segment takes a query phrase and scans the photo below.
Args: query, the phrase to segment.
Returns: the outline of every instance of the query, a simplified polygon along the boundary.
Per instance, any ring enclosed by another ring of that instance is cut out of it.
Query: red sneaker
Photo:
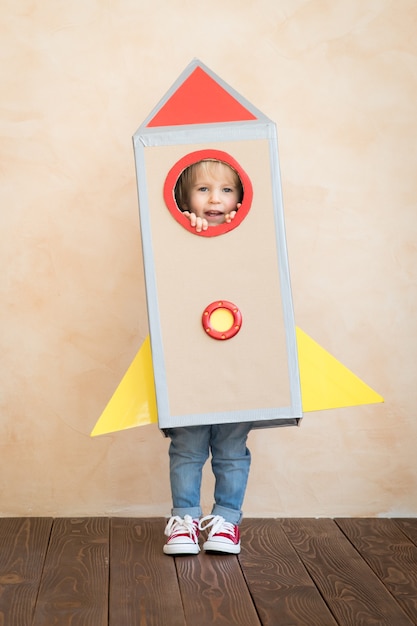
[[[206,542],[203,545],[204,550],[207,551],[219,552],[233,554],[240,554],[240,533],[238,525],[228,522],[221,516],[210,515],[205,517],[200,521],[199,526],[200,530],[211,529]]]
[[[199,533],[199,524],[198,520],[193,520],[191,516],[186,515],[183,519],[177,515],[170,518],[164,532],[169,537],[163,548],[164,554],[173,555],[198,554],[200,550],[198,541]]]

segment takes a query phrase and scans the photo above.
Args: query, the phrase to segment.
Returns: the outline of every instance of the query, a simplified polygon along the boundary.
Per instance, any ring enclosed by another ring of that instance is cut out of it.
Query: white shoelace
[[[223,533],[231,535],[234,539],[235,531],[234,524],[226,521],[222,516],[218,515],[216,516],[210,515],[205,517],[200,520],[199,525],[200,530],[211,528],[208,538],[209,539],[214,535],[219,533]]]
[[[197,532],[196,533],[197,527],[193,520],[191,516],[185,514],[185,517],[183,518],[176,516],[171,517],[167,524],[164,532],[166,536],[170,537],[179,535],[187,533],[196,542],[198,541]]]

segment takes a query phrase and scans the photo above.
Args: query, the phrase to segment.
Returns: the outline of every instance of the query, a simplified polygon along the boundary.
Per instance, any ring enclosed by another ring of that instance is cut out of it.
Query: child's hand
[[[226,223],[230,223],[234,218],[235,217],[237,212],[236,211],[232,211],[228,214],[225,214],[225,221]]]
[[[208,223],[206,219],[204,218],[197,217],[194,213],[190,213],[189,211],[184,211],[183,213],[190,221],[191,226],[196,229],[196,232],[199,232],[204,231],[208,229]]]
[[[232,211],[229,213],[225,215],[225,222],[227,223],[231,223],[231,222],[235,217],[237,213],[237,210],[241,207],[241,203],[238,203],[236,206],[236,210]]]

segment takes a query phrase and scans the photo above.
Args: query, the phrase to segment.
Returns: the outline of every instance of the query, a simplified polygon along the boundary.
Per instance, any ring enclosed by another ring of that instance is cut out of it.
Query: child
[[[199,530],[210,529],[209,535],[203,546],[203,550],[235,554],[240,552],[239,524],[242,517],[241,509],[246,489],[251,459],[246,443],[252,424],[248,422],[227,424],[190,426],[166,429],[165,432],[171,440],[169,449],[170,465],[170,478],[173,506],[165,531],[168,538],[163,550],[165,554],[173,555],[184,554],[199,554]],[[203,467],[211,451],[211,465],[215,477],[214,502],[211,514],[201,519],[200,492]]]
[[[241,205],[243,194],[242,184],[236,171],[226,163],[220,161],[207,159],[194,164],[185,169],[180,176],[175,189],[175,195],[178,207],[190,221],[192,226],[199,232],[226,222],[231,223]]]
[[[169,451],[170,463],[170,478],[173,506],[170,519],[164,532],[169,537],[163,549],[165,554],[173,555],[184,554],[199,554],[199,530],[209,530],[208,538],[203,545],[204,550],[235,554],[240,552],[239,524],[242,517],[241,509],[246,489],[251,459],[246,443],[252,423],[234,423],[230,424],[192,426],[166,429],[165,433],[171,440]],[[237,172],[225,163],[214,160],[203,160],[187,168],[181,175],[176,186],[175,193],[178,206],[190,220],[191,224],[198,232],[225,222],[231,223],[240,207],[243,195],[243,188]],[[211,465],[215,477],[214,502],[211,514],[201,519],[200,493],[203,467],[211,452]]]

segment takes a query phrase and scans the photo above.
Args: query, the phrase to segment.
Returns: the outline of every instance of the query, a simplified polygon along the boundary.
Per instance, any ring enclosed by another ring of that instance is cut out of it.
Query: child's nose
[[[220,202],[220,195],[218,190],[212,190],[210,196],[210,200],[212,203],[216,203]]]

